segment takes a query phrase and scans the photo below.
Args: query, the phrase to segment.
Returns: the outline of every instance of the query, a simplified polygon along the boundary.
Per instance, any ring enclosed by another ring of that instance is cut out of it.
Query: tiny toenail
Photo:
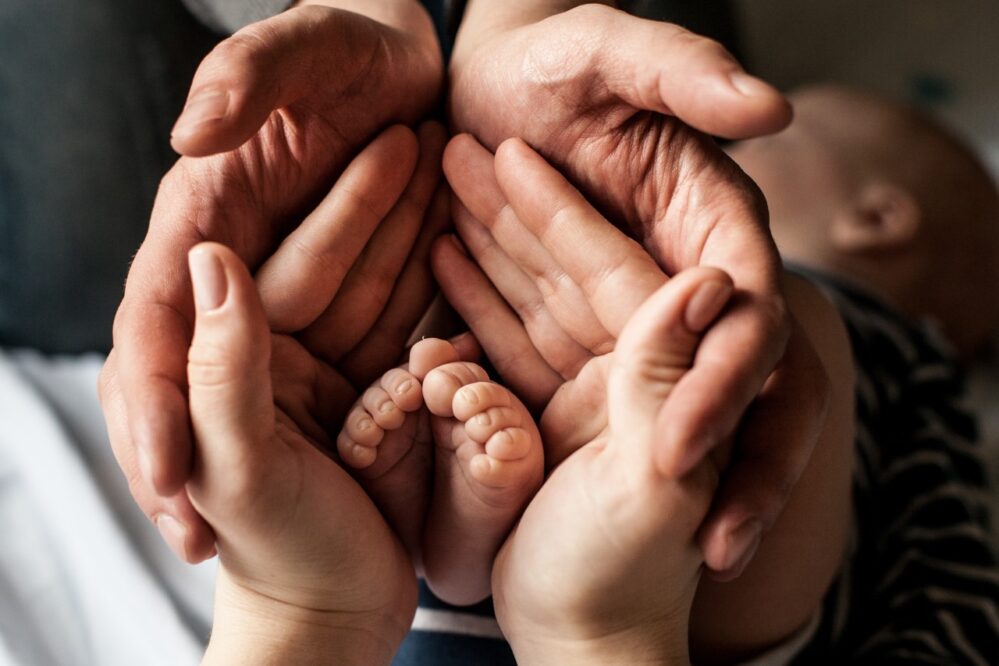
[[[462,399],[470,404],[478,404],[479,400],[478,396],[474,390],[470,389],[462,389]]]
[[[391,401],[387,401],[379,405],[379,413],[387,413],[393,410],[394,405]]]
[[[478,425],[485,426],[490,425],[491,421],[489,414],[485,412],[483,412],[476,417],[476,421]]]
[[[372,424],[372,420],[365,418],[363,418],[358,421],[358,428],[363,430],[368,429]]]
[[[396,393],[400,394],[404,394],[408,392],[412,387],[412,380],[407,380],[399,384],[396,388]]]

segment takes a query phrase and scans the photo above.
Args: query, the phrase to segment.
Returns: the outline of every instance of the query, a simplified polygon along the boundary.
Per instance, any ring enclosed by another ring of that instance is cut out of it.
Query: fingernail
[[[737,69],[728,76],[733,87],[744,96],[751,97],[772,94],[774,91],[773,87],[759,79],[750,75],[743,71]]]
[[[449,234],[449,238],[451,242],[460,253],[468,258],[469,255],[464,245],[461,241],[457,236],[453,234]]]
[[[732,286],[727,283],[711,280],[701,285],[695,292],[688,302],[685,314],[686,325],[692,332],[702,332],[715,319],[724,307],[732,292]]]
[[[186,552],[186,542],[188,531],[185,525],[168,514],[159,514],[155,519],[155,523],[163,539],[175,554],[182,559],[186,561],[187,557]]]
[[[758,520],[749,519],[731,532],[728,538],[728,548],[723,563],[723,569],[729,571],[736,576],[742,573],[754,556],[760,544],[762,536],[762,525]]]
[[[208,312],[219,308],[226,299],[227,286],[225,272],[221,262],[215,254],[206,248],[196,248],[189,253],[188,258],[195,299],[198,309],[204,312]]]
[[[183,111],[172,131],[172,136],[190,134],[196,131],[203,124],[223,118],[227,113],[229,102],[228,92],[217,90],[207,90],[198,94],[187,102]]]

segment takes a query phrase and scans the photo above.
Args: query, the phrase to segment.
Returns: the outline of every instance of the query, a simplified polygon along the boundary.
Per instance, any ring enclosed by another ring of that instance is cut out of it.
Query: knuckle
[[[223,345],[200,343],[191,347],[188,356],[188,381],[192,386],[211,387],[231,384],[260,369],[260,355],[235,352],[230,348]]]
[[[262,22],[249,25],[238,31],[227,39],[219,43],[213,50],[210,57],[216,59],[228,66],[241,62],[245,62],[250,65],[261,64],[266,60],[276,42],[275,37],[275,31],[266,22]]]

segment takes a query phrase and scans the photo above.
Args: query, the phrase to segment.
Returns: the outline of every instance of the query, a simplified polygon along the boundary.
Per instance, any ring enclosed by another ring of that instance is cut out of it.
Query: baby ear
[[[916,198],[906,189],[889,183],[875,182],[864,186],[852,206],[834,218],[830,230],[830,241],[836,249],[845,253],[863,253],[888,251],[902,249],[915,239],[923,220],[923,212]]]

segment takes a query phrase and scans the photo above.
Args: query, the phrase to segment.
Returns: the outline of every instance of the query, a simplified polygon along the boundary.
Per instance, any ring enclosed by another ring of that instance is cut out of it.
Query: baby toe
[[[363,469],[373,464],[377,458],[377,448],[370,446],[364,446],[353,441],[345,432],[341,432],[337,439],[337,451],[342,461],[350,467],[358,469]]]
[[[522,425],[521,416],[518,411],[510,407],[492,407],[473,415],[464,422],[465,431],[469,438],[480,443],[485,443],[496,433],[506,428]],[[460,419],[456,408],[456,417]]]
[[[485,446],[485,452],[491,458],[502,461],[510,461],[522,459],[530,453],[534,443],[532,436],[526,429],[518,427],[510,427],[498,431],[487,440]]]
[[[397,406],[404,412],[412,412],[418,410],[423,404],[422,387],[420,381],[410,372],[401,368],[393,368],[384,374],[380,381],[381,388],[385,390]]]
[[[354,442],[362,446],[374,447],[380,442],[384,432],[362,406],[357,404],[348,415],[342,431]]]
[[[517,401],[510,391],[501,385],[488,381],[478,381],[474,383],[467,384],[456,391],[452,400],[452,410],[456,418],[462,421],[468,421],[477,415],[487,411],[492,408],[513,406]],[[514,426],[518,421],[507,423]]]
[[[389,393],[380,386],[372,386],[364,393],[361,403],[376,424],[384,430],[395,430],[403,425],[406,414],[393,400]]]
[[[522,464],[518,461],[507,461],[494,458],[487,454],[477,454],[470,460],[468,469],[469,473],[474,480],[486,487],[502,489],[514,487],[523,483],[526,475]]]
[[[460,357],[453,345],[445,340],[434,338],[427,338],[416,343],[410,350],[409,371],[420,380],[424,379],[431,370],[443,365],[457,362]]]
[[[423,392],[424,400],[431,413],[437,416],[446,417],[454,416],[452,405],[456,393],[464,386],[488,380],[488,375],[481,367],[476,364],[468,362],[456,362],[446,364],[434,369],[427,374],[423,382]]]

